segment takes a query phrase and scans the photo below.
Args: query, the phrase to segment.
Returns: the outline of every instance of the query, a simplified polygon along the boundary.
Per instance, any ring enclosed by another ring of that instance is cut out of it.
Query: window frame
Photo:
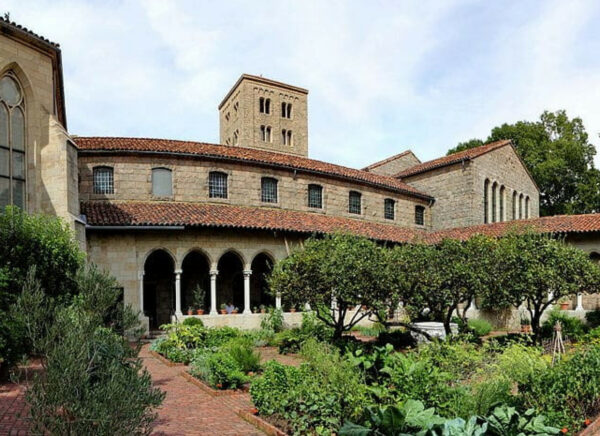
[[[174,195],[174,184],[173,169],[166,167],[163,166],[159,167],[153,167],[151,170],[151,187],[153,197],[166,198],[172,198]],[[159,171],[164,171],[170,173],[170,194],[159,194],[155,192],[155,174]]]
[[[106,165],[101,165],[92,167],[92,194],[97,195],[105,196],[114,195],[115,191],[114,178],[114,167]],[[109,175],[108,185],[108,189],[105,191],[99,188],[101,187],[97,185],[97,174],[101,171],[105,171],[103,170],[107,170]]]
[[[425,207],[421,205],[416,205],[414,210],[415,212],[414,220],[416,225],[423,226],[425,225]]]
[[[217,199],[221,200],[228,199],[228,182],[229,174],[223,171],[215,170],[209,171],[208,180],[208,197],[211,199]],[[214,180],[213,182],[213,177],[221,177],[224,176],[221,180]],[[218,188],[222,190],[221,192],[218,192]],[[219,183],[224,180],[224,184]]]
[[[349,191],[348,198],[348,213],[354,215],[362,215],[362,193],[352,190],[353,191]],[[357,205],[353,203],[353,198],[358,200],[358,211],[352,207]]]
[[[279,180],[277,178],[270,176],[262,176],[261,179],[261,183],[260,198],[262,203],[275,204],[279,204],[278,188],[278,184]],[[267,192],[267,183],[273,182],[274,191],[274,195],[271,193]]]
[[[394,221],[395,219],[396,200],[395,200],[391,198],[385,198],[384,201],[384,219]],[[389,207],[391,204],[391,208]]]
[[[307,190],[307,207],[311,208],[312,209],[323,209],[323,186],[319,184],[313,183],[312,183],[308,185]],[[315,206],[316,202],[311,204],[311,192],[315,190],[319,191],[318,192],[318,206]]]

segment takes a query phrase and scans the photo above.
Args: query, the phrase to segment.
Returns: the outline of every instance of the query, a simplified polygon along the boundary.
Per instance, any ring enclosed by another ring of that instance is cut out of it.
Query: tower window
[[[349,195],[348,212],[354,214],[361,214],[362,209],[361,206],[361,194],[358,192],[354,191],[350,191]]]
[[[308,207],[315,208],[322,208],[322,186],[315,184],[308,184]]]
[[[213,171],[209,173],[209,198],[222,198],[226,199],[228,195],[227,180],[228,177],[226,173],[221,172],[217,171]]]
[[[153,195],[157,196],[168,197],[172,196],[172,171],[167,168],[152,168],[152,191]]]
[[[239,102],[236,101],[233,106],[234,111],[237,112],[239,108]]]
[[[385,199],[384,202],[384,217],[385,219],[394,220],[395,218],[395,201],[392,199]]]
[[[24,209],[26,196],[25,191],[26,167],[25,140],[25,130],[24,101],[20,86],[15,78],[9,73],[0,79],[0,209],[11,204]]]
[[[290,103],[282,102],[281,105],[281,114],[282,118],[284,118],[291,119],[292,113],[292,104]]]
[[[271,127],[262,125],[261,127],[260,125],[260,130],[261,140],[264,142],[272,142],[271,129]]]
[[[489,189],[490,181],[486,179],[484,183],[484,191],[483,195],[484,199],[484,223],[488,224],[489,220]]]
[[[415,224],[420,225],[424,225],[424,217],[425,207],[418,205],[419,206],[415,206]]]
[[[113,168],[109,167],[94,167],[93,170],[93,194],[114,194],[114,181]]]
[[[233,134],[233,145],[238,145],[239,141],[239,129],[236,129]]]
[[[270,114],[271,99],[267,98],[261,97],[259,99],[259,112],[262,113],[266,114]]]
[[[277,203],[278,199],[277,187],[278,183],[277,179],[270,177],[263,177],[261,180],[261,201],[267,203]]]
[[[226,120],[229,121],[230,119],[230,114],[228,111],[225,116]]]
[[[291,130],[283,129],[282,132],[282,144],[285,145],[292,146],[293,144],[293,135]]]

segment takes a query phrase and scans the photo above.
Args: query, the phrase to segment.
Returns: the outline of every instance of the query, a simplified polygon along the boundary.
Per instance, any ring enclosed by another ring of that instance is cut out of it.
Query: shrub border
[[[218,390],[213,388],[203,381],[195,377],[187,371],[181,371],[180,375],[203,390],[205,392],[214,397],[225,396],[231,396],[236,395],[248,393],[248,389],[230,389]]]
[[[173,362],[168,359],[159,353],[153,350],[149,350],[151,355],[159,360],[159,361],[167,366],[171,367],[182,366],[186,366],[184,363],[180,362]]]
[[[240,409],[236,411],[237,415],[269,436],[288,436],[288,434],[284,432],[270,423],[264,420],[258,416],[252,413],[252,411],[245,409]]]

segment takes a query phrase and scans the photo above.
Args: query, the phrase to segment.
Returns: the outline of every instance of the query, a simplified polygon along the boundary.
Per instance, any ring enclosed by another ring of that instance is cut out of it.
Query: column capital
[[[215,269],[211,269],[209,272],[210,276],[217,276],[219,272],[219,271]]]
[[[143,270],[139,271],[138,272],[138,279],[141,280],[142,280],[145,274],[145,271]]]
[[[247,277],[251,276],[252,272],[252,270],[247,269],[249,270],[244,270],[243,273],[244,276]]]
[[[181,275],[183,273],[182,269],[177,269],[173,272],[177,275]]]

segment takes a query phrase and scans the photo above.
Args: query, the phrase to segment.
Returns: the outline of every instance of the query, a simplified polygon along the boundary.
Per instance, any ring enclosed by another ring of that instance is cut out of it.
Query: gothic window
[[[489,221],[489,186],[490,182],[486,179],[484,183],[484,223],[488,223]]]
[[[152,191],[153,195],[157,196],[168,197],[172,196],[172,170],[165,168],[152,168]]]
[[[390,220],[394,220],[395,218],[395,201],[392,199],[385,199],[384,202],[384,218]]]
[[[350,191],[349,196],[349,200],[348,209],[349,213],[356,214],[361,214],[361,194],[358,192],[354,191]]]
[[[308,184],[308,207],[315,208],[322,208],[322,186],[315,184]]]
[[[498,186],[496,182],[494,182],[492,186],[492,196],[491,203],[492,201],[491,208],[492,209],[491,216],[491,221],[493,222],[497,222],[497,194]]]
[[[420,225],[424,225],[424,219],[425,207],[418,205],[419,206],[415,206],[415,224]]]
[[[512,202],[512,219],[515,220],[517,219],[517,192],[515,191],[513,191]]]
[[[93,194],[114,194],[114,182],[113,167],[97,167],[93,168]]]
[[[501,222],[505,221],[505,188],[503,184],[500,188],[499,195],[499,217],[498,221]]]
[[[227,182],[228,177],[226,173],[221,172],[217,171],[213,171],[209,173],[209,198],[222,198],[226,199],[228,195],[228,191]]]
[[[0,79],[0,209],[11,204],[25,209],[25,190],[26,170],[25,147],[25,129],[24,100],[20,86],[12,74],[8,73]]]
[[[278,203],[278,195],[277,188],[278,182],[275,178],[267,177],[263,177],[261,180],[261,201],[267,203]]]
[[[269,126],[261,125],[260,127],[260,131],[261,139],[263,142],[271,142],[271,127]]]

